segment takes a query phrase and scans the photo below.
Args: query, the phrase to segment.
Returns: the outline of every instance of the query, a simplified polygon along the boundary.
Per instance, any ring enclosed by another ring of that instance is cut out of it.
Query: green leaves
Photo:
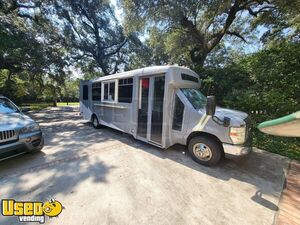
[[[257,130],[256,125],[261,122],[289,114],[299,110],[300,106],[300,45],[297,43],[283,43],[247,56],[241,57],[222,68],[218,67],[210,67],[197,71],[203,78],[203,92],[208,95],[216,95],[219,104],[228,107],[244,111],[250,114],[252,118],[254,136],[253,145],[257,147],[296,159],[300,160],[300,141],[295,138],[276,137],[263,134]]]
[[[300,67],[299,63],[300,53],[300,48],[298,44],[288,43],[265,50],[252,56],[245,60],[245,62],[248,66],[249,73],[252,74],[252,80],[256,83],[255,87],[262,100],[262,104],[267,107],[269,114],[273,116],[280,116],[291,113],[296,110],[300,103],[299,87],[300,85]]]
[[[189,65],[190,67],[203,66],[205,61],[210,53],[221,43],[225,36],[231,37],[234,42],[238,40],[245,42],[252,37],[251,32],[250,22],[261,13],[272,13],[275,8],[273,2],[267,1],[220,1],[216,0],[212,1],[185,0],[181,1],[157,1],[135,0],[120,0],[125,12],[125,26],[127,30],[136,31],[143,33],[149,34],[154,29],[158,29],[161,33],[160,37],[165,41],[165,52],[169,57],[170,62],[177,60],[177,63]],[[144,31],[151,30],[148,33]]]
[[[62,37],[71,57],[75,63],[79,61],[86,66],[91,63],[95,65],[96,69],[101,69],[104,74],[109,74],[114,73],[118,70],[120,65],[124,63],[124,48],[125,48],[129,38],[125,36],[123,28],[115,16],[114,11],[108,0],[82,1],[78,0],[74,1],[68,0],[61,0],[54,3],[54,13],[62,21],[59,25],[62,30]],[[56,22],[54,18],[52,18],[52,23]]]
[[[203,89],[206,94],[215,94],[221,103],[230,107],[234,107],[248,112],[257,115],[256,112],[261,112],[267,118],[274,118],[288,114],[298,110],[300,105],[300,66],[299,62],[300,54],[300,48],[299,44],[287,43],[279,46],[264,50],[242,58],[222,68],[206,68],[202,71],[199,71],[200,74],[204,74]]]

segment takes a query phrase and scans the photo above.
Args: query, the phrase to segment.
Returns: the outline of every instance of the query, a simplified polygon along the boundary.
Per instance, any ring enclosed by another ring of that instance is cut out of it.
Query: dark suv
[[[24,115],[22,111],[11,101],[7,98],[3,96],[0,96],[0,160],[4,158],[16,155],[27,152],[31,152],[40,151],[44,145],[44,141],[42,132],[38,124],[28,116]]]

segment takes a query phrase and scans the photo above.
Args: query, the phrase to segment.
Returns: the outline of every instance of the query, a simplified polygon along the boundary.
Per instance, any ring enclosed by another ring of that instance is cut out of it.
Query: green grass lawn
[[[53,105],[53,103],[30,103],[28,104],[22,104],[21,107],[29,107],[31,111],[34,111],[43,109],[48,107],[52,107]],[[59,107],[70,106],[79,106],[79,102],[69,102],[67,105],[67,102],[57,102],[57,106]]]
[[[58,107],[65,106],[79,106],[79,102],[69,102],[67,105],[67,102],[58,102],[57,105]]]
[[[31,111],[41,110],[42,109],[46,108],[50,106],[52,106],[52,104],[50,103],[32,103],[28,104],[22,104],[21,107],[29,107]]]

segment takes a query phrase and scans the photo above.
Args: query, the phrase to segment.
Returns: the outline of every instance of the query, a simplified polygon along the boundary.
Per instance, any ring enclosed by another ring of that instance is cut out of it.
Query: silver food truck
[[[135,138],[164,149],[176,144],[186,145],[192,158],[197,162],[204,165],[213,165],[217,163],[225,156],[239,156],[248,154],[251,149],[250,144],[250,122],[247,113],[219,107],[216,107],[214,96],[205,97],[199,90],[201,83],[198,75],[187,67],[169,66],[154,66],[102,77],[87,81],[81,81],[80,88],[80,112],[84,119],[91,121],[94,128],[98,128],[103,125],[130,134]]]

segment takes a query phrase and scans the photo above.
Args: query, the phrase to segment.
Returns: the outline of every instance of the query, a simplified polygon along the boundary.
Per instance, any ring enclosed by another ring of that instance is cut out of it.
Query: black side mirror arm
[[[230,125],[230,118],[228,117],[224,117],[224,119],[222,120],[216,116],[215,115],[216,105],[216,101],[214,96],[208,96],[207,98],[206,113],[207,115],[212,116],[212,120],[218,124],[222,126],[227,127]]]
[[[218,124],[222,126],[227,127],[230,125],[230,120],[232,120],[228,117],[224,117],[224,119],[222,120],[215,116],[212,116],[212,120]]]

